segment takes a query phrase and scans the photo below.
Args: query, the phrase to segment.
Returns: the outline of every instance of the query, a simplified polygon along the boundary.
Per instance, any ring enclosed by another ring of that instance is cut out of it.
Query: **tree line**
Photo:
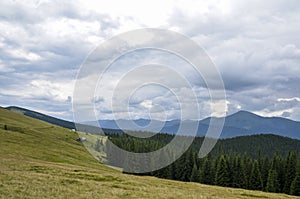
[[[204,158],[198,158],[198,150],[203,138],[196,139],[186,152],[174,162],[166,167],[152,172],[144,173],[138,175],[148,175],[173,180],[197,182],[210,185],[215,185],[227,187],[240,188],[263,191],[296,195],[300,195],[300,164],[299,151],[287,151],[283,153],[276,150],[271,156],[270,152],[258,150],[255,156],[251,150],[250,156],[245,150],[232,150],[228,151],[228,147],[219,144],[209,155]],[[127,151],[131,151],[137,153],[154,151],[161,148],[171,141],[173,136],[162,134],[157,134],[150,139],[141,139],[129,136],[125,134],[113,134],[108,137],[114,144]],[[124,168],[125,166],[138,167],[139,163],[127,157],[119,156],[113,150],[110,143],[106,143],[106,151],[108,162],[112,165]],[[274,139],[270,136],[270,142],[279,142],[279,138]],[[237,145],[242,146],[243,142]],[[167,153],[171,156],[173,154]]]

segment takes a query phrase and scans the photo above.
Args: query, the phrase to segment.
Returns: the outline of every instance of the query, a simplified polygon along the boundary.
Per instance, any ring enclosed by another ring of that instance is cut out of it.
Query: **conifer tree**
[[[232,172],[233,172],[232,179],[232,187],[241,188],[243,184],[243,175],[241,162],[241,158],[239,156],[235,158],[233,165]]]
[[[255,190],[262,190],[262,181],[261,174],[259,169],[259,165],[257,160],[255,160],[253,164],[250,176],[249,183],[249,188]]]
[[[172,164],[168,166],[167,173],[167,179],[170,179],[175,180],[175,174],[176,168],[175,167],[175,163],[172,163]]]
[[[266,186],[268,178],[270,165],[268,157],[264,157],[266,158],[263,158],[261,165],[261,172],[263,184],[263,190],[266,190]]]
[[[297,173],[297,174],[292,182],[290,190],[290,194],[293,195],[300,196],[300,173]]]
[[[268,176],[266,187],[266,191],[271,192],[275,192],[275,193],[279,192],[280,187],[279,186],[278,174],[276,170],[274,169],[270,169]]]
[[[285,174],[285,179],[283,192],[288,194],[290,191],[291,184],[295,177],[296,173],[296,154],[293,152],[289,152],[289,154],[286,161]]]
[[[185,177],[186,165],[185,167],[186,161],[186,153],[184,153],[180,158],[176,160],[175,165],[175,179],[177,180],[184,181]]]
[[[242,166],[243,178],[242,188],[248,189],[249,187],[249,181],[252,168],[252,162],[247,155],[244,155],[242,162]]]
[[[221,186],[229,186],[230,182],[230,175],[228,167],[228,164],[224,156],[222,155],[219,160],[217,166],[216,174],[215,179],[215,184]]]
[[[199,170],[198,169],[196,164],[194,162],[194,166],[193,167],[191,176],[190,181],[193,182],[199,182],[200,180]]]
[[[214,178],[212,178],[212,174],[211,169],[212,169],[212,165],[211,161],[209,157],[205,157],[203,164],[200,170],[200,182],[204,184],[213,184]]]
[[[278,152],[276,152],[273,158],[272,164],[271,165],[271,169],[276,170],[278,177],[277,176],[279,190],[275,192],[281,192],[283,190],[284,182],[284,164],[282,158],[280,157]]]
[[[190,181],[190,177],[191,177],[194,164],[195,164],[194,159],[194,155],[192,150],[190,148],[188,151],[187,149],[186,156],[185,168],[184,177],[184,181]]]

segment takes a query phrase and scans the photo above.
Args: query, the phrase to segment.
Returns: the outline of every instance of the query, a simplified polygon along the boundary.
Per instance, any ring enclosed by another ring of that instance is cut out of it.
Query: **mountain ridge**
[[[260,134],[272,134],[284,136],[293,138],[300,139],[300,122],[285,118],[277,117],[265,117],[243,110],[227,116],[225,118],[209,117],[199,121],[187,120],[179,121],[181,120],[172,120],[164,122],[156,120],[152,121],[154,123],[158,123],[158,125],[163,126],[159,132],[174,134],[176,133],[179,127],[180,123],[187,125],[191,124],[199,123],[198,127],[197,136],[205,136],[209,126],[211,120],[214,119],[218,120],[225,119],[225,121],[221,136],[221,138],[229,138],[238,136]],[[99,120],[99,125],[104,128],[110,128],[114,129],[118,127],[117,121],[119,124],[122,121],[122,129],[131,130],[139,130],[150,131],[154,129],[145,128],[144,126],[138,126],[141,120],[132,120],[138,125],[134,126],[127,124],[126,126],[126,121],[129,123],[133,122],[129,120]],[[146,119],[144,119],[143,123],[151,123]]]
[[[165,122],[157,120],[140,119],[132,120],[121,119],[119,120],[99,120],[98,123],[102,129],[123,130],[144,131],[174,134],[178,131],[180,124],[187,126],[187,130],[186,135],[192,135],[192,126],[198,125],[197,136],[205,136],[211,120],[214,119],[225,119],[224,126],[220,138],[230,138],[240,136],[260,134],[273,134],[296,139],[300,139],[300,122],[285,118],[277,117],[265,117],[243,110],[227,116],[225,118],[209,117],[199,121],[187,120],[170,120]],[[24,115],[59,125],[63,127],[71,129],[75,128],[74,123],[33,111],[19,107],[13,106],[4,108],[13,111],[21,111]],[[92,129],[91,131],[95,130],[90,125],[96,122],[87,122],[82,125],[87,129]]]

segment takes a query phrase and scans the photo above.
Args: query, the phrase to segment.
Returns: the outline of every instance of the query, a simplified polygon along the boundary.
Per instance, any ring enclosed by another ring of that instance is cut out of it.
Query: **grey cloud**
[[[296,102],[278,102],[277,99],[281,97],[298,97],[300,92],[299,87],[300,83],[299,78],[300,70],[299,66],[300,46],[300,39],[296,36],[300,34],[300,28],[299,16],[300,4],[296,1],[245,1],[241,2],[235,2],[230,6],[231,12],[223,14],[213,7],[211,11],[205,14],[201,13],[189,15],[179,8],[173,12],[169,20],[170,26],[177,27],[184,33],[191,36],[203,46],[216,64],[222,75],[225,84],[227,97],[229,103],[229,113],[236,112],[239,108],[251,111],[260,111],[264,110],[270,112],[282,111],[288,109],[293,109],[292,113],[285,113],[284,116],[299,120],[297,113],[299,104]]]
[[[34,97],[34,98],[23,97],[19,95],[8,95],[4,94],[0,93],[1,106],[5,107],[8,106],[18,106],[33,110],[39,111],[43,113],[48,114],[55,116],[59,118],[64,118],[69,120],[73,120],[72,117],[71,105],[67,101],[66,103],[56,102],[51,99],[43,98],[38,98]],[[51,103],[48,103],[50,99]]]
[[[0,1],[0,26],[3,31],[0,32],[0,81],[1,105],[16,105],[38,110],[48,111],[53,115],[57,112],[56,116],[71,119],[71,100],[70,96],[72,92],[69,85],[64,85],[73,81],[76,77],[77,70],[89,52],[97,43],[88,40],[87,36],[91,36],[97,39],[95,42],[109,36],[111,30],[118,28],[119,25],[118,20],[112,18],[106,14],[91,12],[84,12],[76,2],[69,2],[55,1],[47,2],[41,1],[38,6],[20,1]],[[60,85],[60,91],[55,92],[51,91],[56,87],[47,89],[46,85],[37,85],[46,80],[51,85]],[[85,29],[81,32],[81,27],[75,27],[78,25],[83,25]],[[70,28],[75,29],[65,30],[72,23]],[[33,80],[37,82],[36,85],[32,85]],[[93,29],[93,25],[98,26]]]
[[[189,36],[205,48],[220,71],[224,81],[228,102],[228,113],[232,113],[240,109],[259,112],[263,110],[269,112],[283,111],[282,116],[300,120],[300,113],[299,102],[295,101],[279,102],[277,98],[285,98],[300,97],[300,66],[300,27],[300,5],[297,0],[256,1],[236,1],[229,5],[230,9],[229,13],[223,13],[213,6],[205,13],[189,13],[179,7],[174,10],[166,24],[165,28],[177,28],[180,32]],[[95,44],[93,38],[97,42],[112,36],[114,31],[118,31],[121,25],[121,17],[113,18],[108,14],[93,12],[84,12],[77,1],[71,2],[53,1],[49,2],[33,1],[39,4],[26,4],[16,1],[0,1],[0,26],[4,31],[0,31],[0,100],[2,105],[18,105],[33,109],[62,112],[64,118],[70,118],[71,91],[63,89],[58,101],[57,93],[43,93],[44,84],[36,91],[32,91],[32,95],[22,96],[22,92],[18,95],[16,91],[28,88],[34,80],[43,80],[62,85],[75,79],[77,70]],[[203,115],[207,116],[210,112],[208,103],[209,99],[204,80],[200,77],[184,67],[185,62],[177,62],[174,57],[152,52],[148,54],[135,54],[124,59],[117,63],[116,70],[111,73],[117,76],[128,70],[130,64],[138,65],[150,61],[171,66],[174,70],[182,68],[178,73],[192,82],[195,90],[198,91],[198,97]],[[152,95],[148,93],[131,100],[129,105],[133,107],[131,114],[147,117],[148,115],[140,104],[144,100],[151,98],[153,105],[160,105],[169,110],[168,117],[174,119],[179,116],[176,99],[167,94]],[[106,99],[107,93],[100,93],[99,98],[93,100],[100,104],[104,117],[111,117],[112,113],[108,106]],[[128,95],[127,91],[134,82],[133,80],[124,84],[125,91],[120,91],[120,95]],[[116,108],[121,117],[125,115],[123,104]],[[108,77],[106,87],[111,88],[114,80]],[[185,95],[184,103],[191,103],[189,95]],[[181,90],[174,79],[174,89]],[[135,81],[139,81],[143,76],[135,76]],[[168,45],[181,46],[177,42]],[[111,56],[110,52],[106,52],[106,58]],[[161,71],[161,79],[165,73]],[[84,26],[76,29],[80,25]],[[133,16],[131,21],[135,20]]]

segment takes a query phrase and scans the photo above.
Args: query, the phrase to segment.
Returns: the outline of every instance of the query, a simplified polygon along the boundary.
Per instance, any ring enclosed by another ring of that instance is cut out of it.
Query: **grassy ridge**
[[[89,154],[82,144],[75,141],[78,135],[72,131],[40,121],[0,108],[0,198],[276,198],[297,198],[281,194],[274,194],[261,192],[210,186],[193,183],[188,183],[159,179],[152,177],[145,177],[126,175],[101,164]]]

